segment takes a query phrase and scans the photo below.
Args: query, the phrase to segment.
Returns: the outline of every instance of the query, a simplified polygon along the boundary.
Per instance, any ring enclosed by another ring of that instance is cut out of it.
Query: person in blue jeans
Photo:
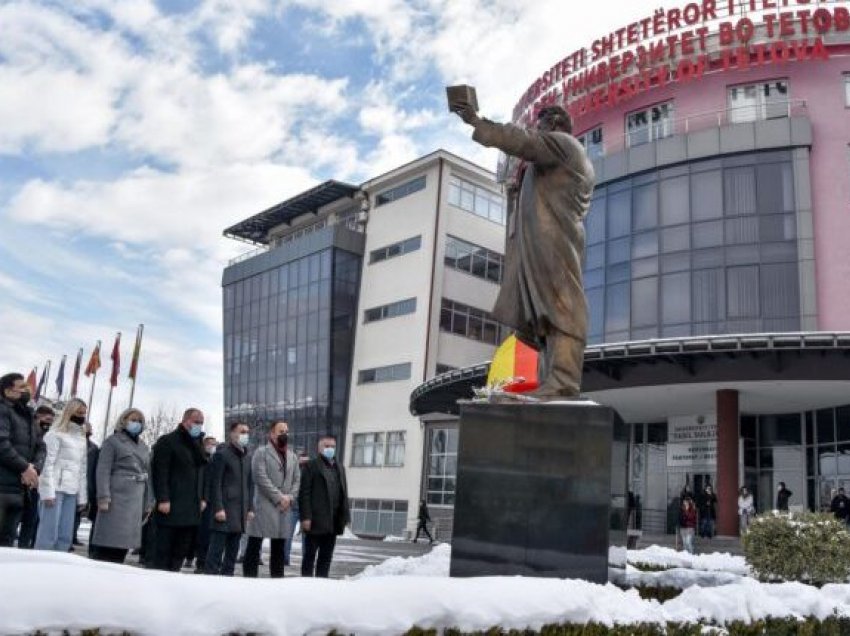
[[[43,470],[38,482],[40,519],[34,549],[68,552],[71,547],[77,509],[87,507],[87,448],[84,427],[87,411],[86,403],[76,398],[68,402],[59,420],[44,437],[46,456]]]

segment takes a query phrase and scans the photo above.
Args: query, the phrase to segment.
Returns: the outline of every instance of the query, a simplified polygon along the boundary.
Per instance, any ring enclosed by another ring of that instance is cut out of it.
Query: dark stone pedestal
[[[607,582],[612,435],[616,413],[613,409],[584,401],[551,403],[462,403],[459,430],[458,470],[452,546],[451,577],[510,575],[579,578],[600,583]]]

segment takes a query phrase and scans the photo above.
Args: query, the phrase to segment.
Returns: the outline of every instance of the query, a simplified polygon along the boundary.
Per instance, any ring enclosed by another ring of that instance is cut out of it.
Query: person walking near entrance
[[[777,490],[776,509],[781,512],[789,512],[789,500],[793,495],[792,491],[787,489],[785,482],[779,482]]]
[[[694,554],[694,538],[697,521],[697,515],[694,503],[691,498],[687,497],[682,499],[681,510],[679,518],[680,533],[684,550],[691,554]]]
[[[148,447],[139,437],[145,427],[145,417],[139,409],[131,408],[121,413],[116,422],[113,434],[105,440],[100,450],[95,479],[96,483],[96,502],[98,513],[95,519],[90,544],[90,554],[95,560],[123,563],[129,550],[139,547],[142,541],[142,525],[153,504],[149,486],[149,470],[150,456]]]
[[[708,483],[705,487],[700,499],[699,508],[699,533],[701,537],[710,539],[714,537],[717,514],[717,497],[713,490],[712,486]]]
[[[425,500],[420,500],[418,515],[418,523],[415,536],[412,543],[417,543],[421,532],[424,532],[432,545],[434,540],[427,527],[427,522],[431,521],[430,515],[426,504]]]
[[[753,498],[746,487],[741,487],[739,492],[738,503],[739,529],[740,534],[743,535],[747,530],[755,511],[754,507]]]
[[[202,445],[204,414],[198,408],[190,408],[185,411],[181,422],[174,431],[160,437],[154,445],[151,471],[156,505],[156,522],[154,568],[164,570],[179,571],[184,560],[189,556],[193,540],[197,533],[205,503],[201,494],[202,487],[203,469],[208,460]]]
[[[830,505],[830,509],[835,518],[846,524],[850,521],[850,500],[845,494],[844,487],[839,487],[837,494],[833,498]]]
[[[243,573],[245,577],[257,578],[263,538],[269,538],[271,543],[270,574],[271,578],[282,578],[284,573],[285,542],[291,540],[292,524],[291,519],[293,503],[298,496],[301,480],[297,456],[289,447],[288,424],[282,420],[271,425],[268,436],[268,443],[255,451],[251,463],[252,478],[254,487],[253,498],[254,517],[246,524],[249,537],[243,562]]]
[[[299,503],[302,532],[306,533],[302,558],[302,577],[328,577],[337,536],[342,534],[350,517],[346,478],[344,468],[336,459],[336,437],[326,433],[318,442],[318,457],[311,459],[305,464],[302,476]]]
[[[220,574],[233,577],[238,552],[240,538],[246,530],[246,525],[253,516],[250,492],[251,480],[251,459],[247,452],[249,441],[249,427],[241,422],[234,422],[229,426],[228,443],[223,445],[214,455],[208,469],[209,477],[208,509],[212,516],[209,540],[203,566],[205,574]]]

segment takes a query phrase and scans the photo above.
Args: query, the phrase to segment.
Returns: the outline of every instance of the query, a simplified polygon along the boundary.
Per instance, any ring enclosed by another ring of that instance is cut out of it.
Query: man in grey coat
[[[212,516],[209,541],[204,566],[204,573],[233,576],[241,537],[245,531],[247,522],[253,518],[251,494],[251,461],[247,452],[249,441],[249,427],[241,422],[233,422],[229,427],[228,442],[215,452],[208,470],[209,485],[208,506]]]
[[[253,507],[254,517],[247,523],[248,542],[243,563],[243,576],[248,577],[257,577],[262,543],[264,538],[271,539],[270,574],[271,578],[282,578],[284,570],[284,550],[286,541],[291,539],[293,506],[299,492],[301,478],[297,456],[289,447],[289,427],[285,421],[277,421],[271,425],[268,436],[268,442],[254,453],[251,463],[253,487]]]

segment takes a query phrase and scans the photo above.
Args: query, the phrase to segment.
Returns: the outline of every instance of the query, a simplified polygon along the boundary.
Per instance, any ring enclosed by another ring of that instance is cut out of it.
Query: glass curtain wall
[[[295,447],[313,452],[320,434],[328,431],[342,437],[346,413],[361,256],[330,248],[224,286],[224,321],[225,413],[226,423],[241,419],[252,427],[252,443],[263,443],[264,425],[273,420],[281,418],[288,420]]]
[[[798,275],[797,232],[791,155],[786,151],[749,154],[699,162],[635,176],[596,189],[585,224],[587,241],[584,279],[590,314],[589,341],[594,343],[709,334],[798,330],[800,326],[800,297]]]

